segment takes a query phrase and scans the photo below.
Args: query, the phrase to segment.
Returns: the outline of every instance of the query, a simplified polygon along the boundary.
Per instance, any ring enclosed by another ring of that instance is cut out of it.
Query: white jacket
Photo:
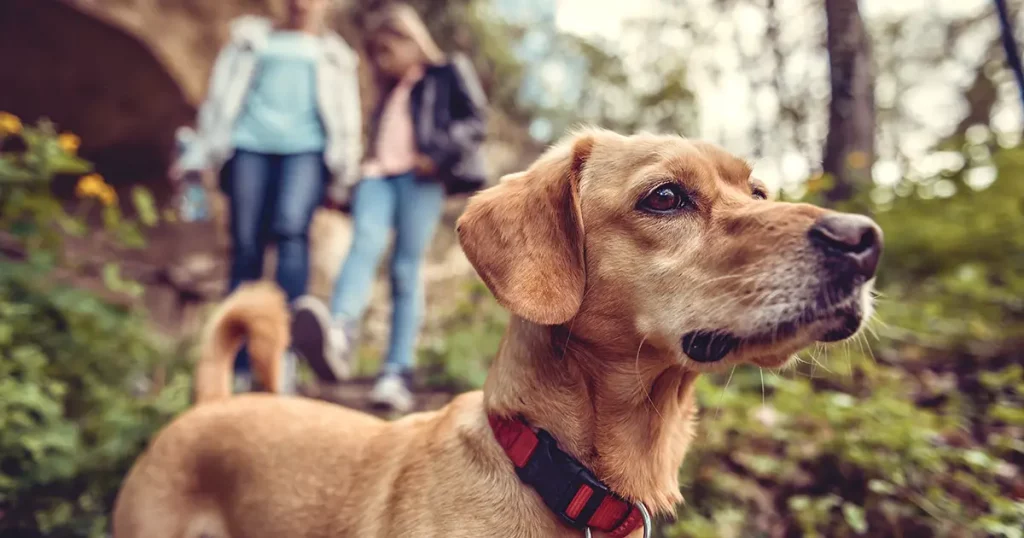
[[[180,158],[178,164],[184,171],[207,168],[220,169],[233,153],[232,138],[234,125],[249,91],[260,53],[273,29],[271,21],[261,17],[243,16],[232,22],[230,42],[220,52],[214,65],[206,99],[200,106],[197,123],[197,136]],[[328,196],[336,200],[342,199],[350,186],[359,179],[359,162],[362,156],[361,139],[362,122],[358,78],[358,55],[335,33],[326,33],[321,39],[322,54],[317,67],[317,88],[320,114],[326,133],[325,162],[333,177],[328,188]]]

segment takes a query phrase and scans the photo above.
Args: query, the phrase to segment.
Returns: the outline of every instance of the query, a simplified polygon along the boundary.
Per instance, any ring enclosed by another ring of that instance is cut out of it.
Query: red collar
[[[643,525],[642,515],[637,506],[628,502],[613,492],[597,478],[580,462],[557,447],[557,443],[549,433],[543,430],[534,431],[523,419],[508,418],[489,415],[488,420],[496,439],[511,460],[521,481],[534,488],[550,509],[569,525],[582,530],[588,528],[606,533],[611,538],[623,538]]]

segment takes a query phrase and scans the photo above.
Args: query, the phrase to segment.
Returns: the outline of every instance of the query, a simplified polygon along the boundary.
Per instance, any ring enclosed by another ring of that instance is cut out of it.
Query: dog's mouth
[[[683,336],[681,341],[683,352],[694,361],[704,363],[711,363],[719,361],[740,346],[741,338],[727,332],[702,330],[688,333]]]
[[[826,307],[822,302],[818,301],[793,319],[779,322],[754,334],[741,336],[727,330],[717,329],[706,329],[691,331],[682,336],[681,343],[682,350],[691,360],[701,363],[715,363],[721,361],[732,353],[742,349],[770,348],[798,337],[807,339],[806,343],[816,342],[837,342],[851,337],[859,331],[864,314],[864,309],[859,298],[859,286],[857,292],[851,293],[843,300],[837,304]]]

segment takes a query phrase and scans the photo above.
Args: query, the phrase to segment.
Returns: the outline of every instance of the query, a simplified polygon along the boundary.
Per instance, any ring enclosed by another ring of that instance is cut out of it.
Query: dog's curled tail
[[[233,366],[235,358],[243,343],[247,346],[250,362],[255,373],[267,389],[277,392],[282,368],[282,356],[290,342],[289,329],[289,312],[285,295],[275,284],[262,281],[243,285],[230,295],[216,310],[205,327],[201,343],[200,357],[195,372],[195,402],[199,404],[229,397],[232,392]]]

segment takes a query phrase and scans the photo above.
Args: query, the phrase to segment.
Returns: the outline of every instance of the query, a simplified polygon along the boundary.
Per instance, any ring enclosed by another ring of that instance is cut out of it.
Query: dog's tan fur
[[[689,330],[715,326],[750,335],[808,300],[821,281],[807,239],[808,228],[826,211],[811,206],[754,200],[747,164],[712,146],[668,136],[624,136],[587,129],[553,148],[526,172],[511,176],[473,198],[459,224],[460,243],[483,279],[513,317],[483,391],[463,394],[442,410],[387,422],[329,404],[296,398],[249,395],[197,406],[161,432],[127,477],[114,512],[114,538],[396,537],[581,536],[561,523],[517,477],[486,423],[487,414],[522,415],[532,424],[545,429],[617,492],[660,513],[670,513],[681,499],[676,475],[695,429],[694,385],[704,367],[683,354],[678,339]],[[829,328],[830,319],[808,319],[791,338],[741,348],[718,364],[752,363],[777,367]],[[634,210],[638,199],[665,180],[683,183],[697,207],[683,218],[654,218]],[[228,346],[209,346],[216,363],[226,370]],[[844,300],[867,302],[869,282]],[[197,375],[216,377],[212,369]]]
[[[282,363],[279,359],[290,343],[288,328],[290,319],[285,295],[275,284],[267,282],[259,282],[243,285],[217,308],[208,323],[201,341],[201,355],[196,367],[194,391],[196,404],[230,397],[232,390],[232,364],[238,351],[245,342],[253,369],[263,385],[275,393],[280,386]]]

